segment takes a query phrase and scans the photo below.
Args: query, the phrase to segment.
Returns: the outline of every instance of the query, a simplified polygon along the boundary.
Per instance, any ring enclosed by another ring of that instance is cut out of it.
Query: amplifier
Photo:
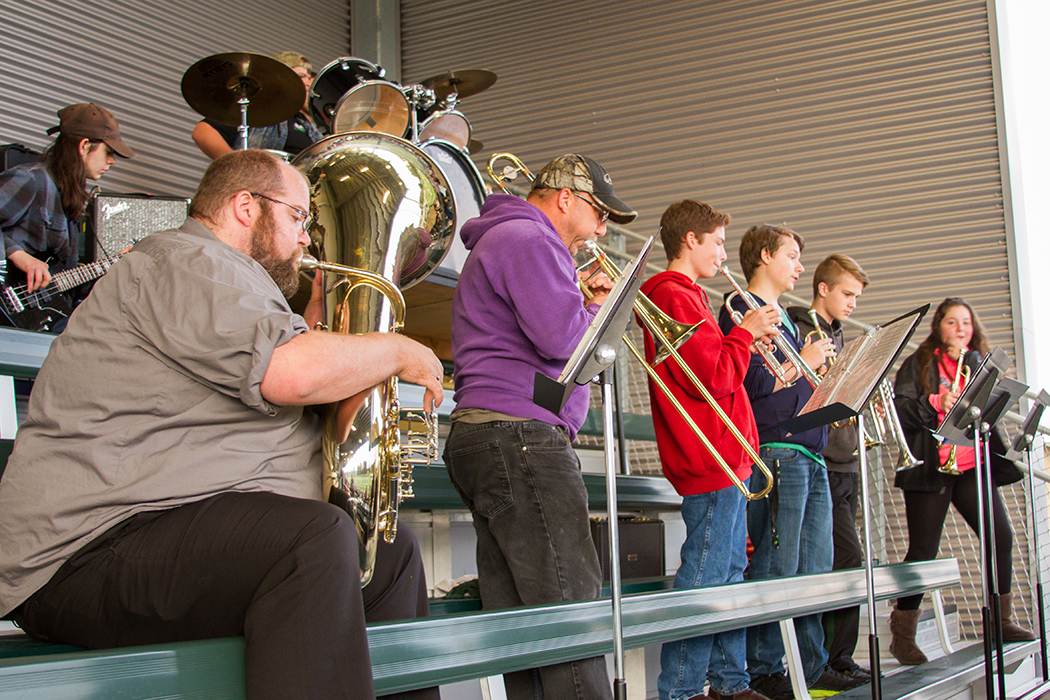
[[[620,555],[620,570],[622,579],[665,576],[664,537],[664,523],[660,520],[644,518],[633,518],[621,517],[618,530]],[[610,582],[610,563],[609,524],[607,518],[592,518],[590,522],[591,532],[597,550],[604,582]]]
[[[88,234],[86,239],[91,242],[87,253],[92,261],[114,255],[127,246],[154,232],[176,228],[182,225],[188,214],[190,199],[139,194],[99,194],[92,198],[89,207],[87,220]]]
[[[37,162],[40,158],[41,154],[20,144],[6,144],[0,146],[0,172],[16,165],[33,162]]]

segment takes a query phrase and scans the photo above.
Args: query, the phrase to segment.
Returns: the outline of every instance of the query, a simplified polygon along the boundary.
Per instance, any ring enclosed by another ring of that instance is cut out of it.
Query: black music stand
[[[1050,393],[1041,389],[1039,395],[1032,406],[1022,425],[1020,432],[1016,435],[1005,458],[1016,462],[1024,453],[1028,470],[1029,499],[1028,505],[1032,518],[1031,540],[1038,557],[1039,548],[1038,527],[1035,515],[1035,505],[1034,501],[1035,485],[1031,456],[1033,442],[1044,410],[1050,403]],[[1045,601],[1040,567],[1037,566],[1035,571],[1036,583],[1036,593],[1035,600],[1038,611],[1041,667],[1044,683],[1050,683],[1050,666],[1048,666],[1045,609]]]
[[[960,446],[972,442],[975,450],[975,474],[978,497],[978,526],[982,588],[982,623],[984,638],[986,697],[991,700],[995,699],[993,649],[997,657],[1000,696],[1005,700],[1005,671],[1002,640],[992,502],[993,484],[990,468],[990,453],[988,436],[992,428],[1025,391],[1027,386],[1003,375],[1011,362],[1002,348],[997,347],[981,363],[964,391],[935,432],[946,444]]]
[[[619,554],[616,467],[613,445],[614,428],[612,380],[611,368],[616,358],[616,348],[626,331],[640,286],[645,267],[654,239],[650,237],[635,260],[627,266],[556,381],[536,372],[533,402],[555,414],[561,411],[575,387],[589,384],[596,376],[600,376],[602,400],[604,454],[605,458],[609,523],[610,565],[610,579],[612,598],[615,679],[613,685],[615,700],[627,700],[622,627],[622,596]]]
[[[858,449],[865,552],[865,585],[868,609],[869,629],[869,656],[871,667],[871,698],[881,700],[881,665],[875,611],[867,451],[864,447],[864,420],[863,411],[930,307],[928,304],[892,320],[883,326],[873,327],[864,335],[847,344],[810,399],[797,416],[781,424],[793,432],[799,432],[856,416],[858,433],[861,441]]]

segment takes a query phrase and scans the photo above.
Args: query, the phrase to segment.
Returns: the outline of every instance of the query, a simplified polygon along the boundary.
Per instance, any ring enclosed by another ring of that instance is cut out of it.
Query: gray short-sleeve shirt
[[[291,311],[275,283],[258,263],[218,240],[202,223],[190,218],[180,229],[153,234],[139,243],[97,283],[87,300],[72,314],[66,331],[55,340],[32,392],[27,420],[22,426],[0,486],[0,615],[6,614],[45,584],[66,559],[103,532],[137,512],[171,508],[227,491],[264,491],[305,498],[321,497],[320,428],[312,411],[269,404],[259,389],[274,349],[307,329],[304,319]]]

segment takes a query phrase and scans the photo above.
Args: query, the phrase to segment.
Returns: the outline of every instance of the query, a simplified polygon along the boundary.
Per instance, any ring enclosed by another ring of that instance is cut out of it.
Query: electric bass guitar
[[[5,325],[32,331],[49,331],[57,322],[68,317],[74,311],[70,296],[65,293],[78,286],[103,276],[120,255],[80,266],[53,274],[49,283],[44,287],[28,292],[26,284],[11,285],[0,287],[0,321]],[[22,273],[15,268],[14,272]]]

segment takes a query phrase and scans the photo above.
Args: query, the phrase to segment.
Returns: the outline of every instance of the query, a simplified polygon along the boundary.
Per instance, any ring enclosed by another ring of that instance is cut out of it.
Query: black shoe
[[[755,691],[765,696],[771,700],[794,700],[794,692],[790,681],[784,673],[775,673],[773,674],[753,676],[749,686]]]
[[[821,676],[809,689],[814,690],[835,691],[839,692],[849,690],[863,685],[870,682],[870,674],[868,680],[862,680],[858,677],[849,676],[828,666],[824,670]]]
[[[865,683],[871,682],[871,672],[861,667],[854,662],[850,661],[849,665],[836,666],[835,670],[850,678],[863,681]]]

